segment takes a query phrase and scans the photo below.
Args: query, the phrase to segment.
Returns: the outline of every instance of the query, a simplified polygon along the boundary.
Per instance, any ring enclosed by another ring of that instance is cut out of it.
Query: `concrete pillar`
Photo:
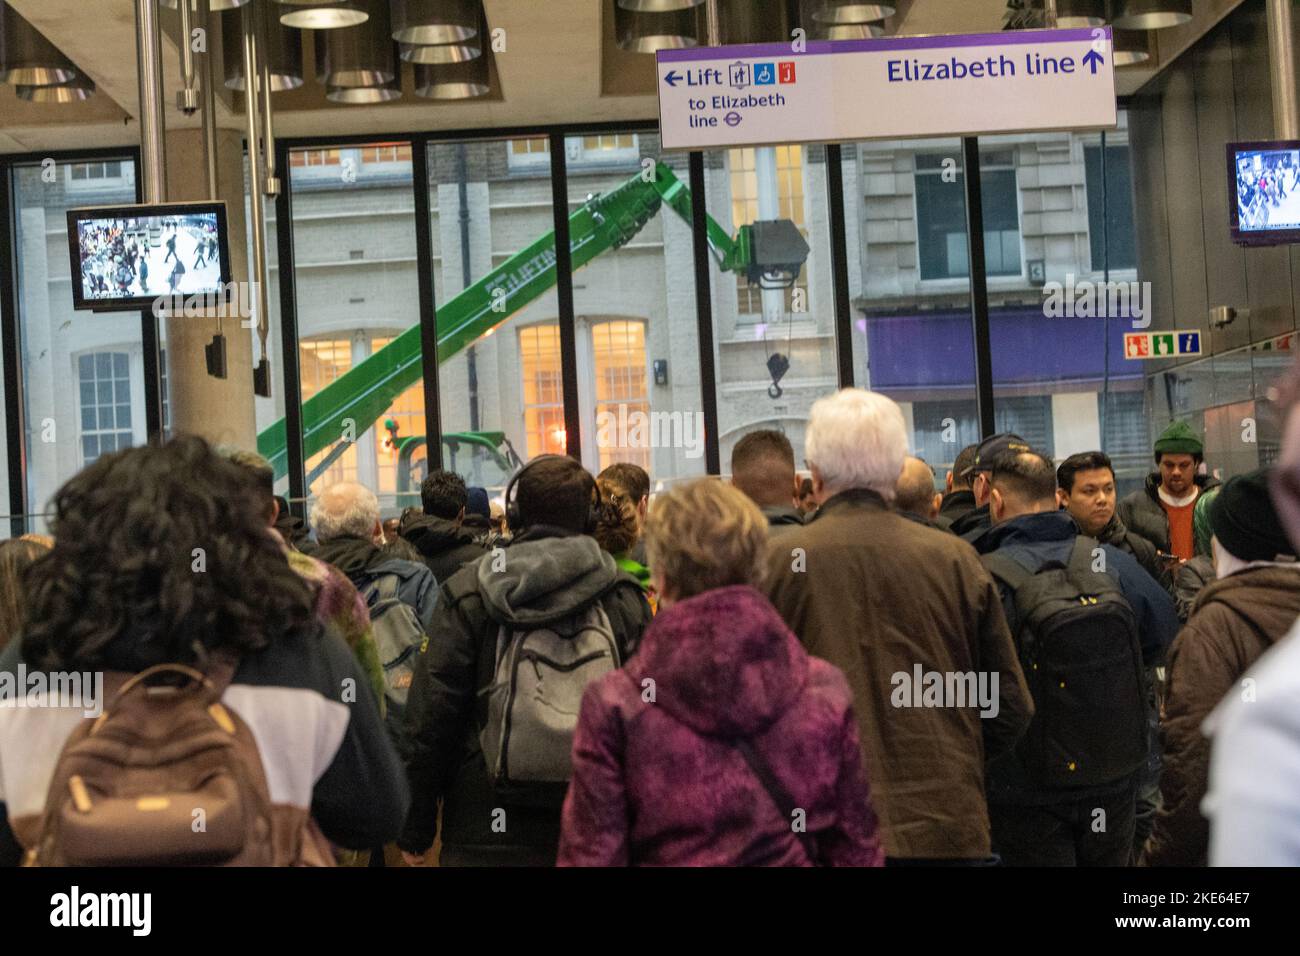
[[[252,331],[242,327],[239,318],[227,317],[220,324],[226,338],[228,378],[220,379],[207,375],[204,349],[218,329],[216,317],[187,318],[180,316],[165,319],[172,433],[195,433],[214,443],[255,450],[256,434],[252,372],[254,361]],[[236,130],[217,130],[218,198],[226,201],[232,277],[236,282],[248,282],[248,250],[242,137]],[[200,129],[168,131],[166,139],[168,198],[174,202],[207,200],[205,183],[206,169]],[[255,301],[254,295],[241,296],[244,301]]]

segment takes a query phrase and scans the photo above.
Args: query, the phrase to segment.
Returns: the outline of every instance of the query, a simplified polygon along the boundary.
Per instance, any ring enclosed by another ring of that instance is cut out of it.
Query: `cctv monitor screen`
[[[162,297],[170,298],[199,296],[221,302],[231,278],[225,204],[218,202],[76,209],[67,212],[75,309],[97,311],[136,311],[149,309]]]
[[[1229,143],[1231,225],[1233,240],[1242,245],[1273,245],[1300,242],[1300,141]]]

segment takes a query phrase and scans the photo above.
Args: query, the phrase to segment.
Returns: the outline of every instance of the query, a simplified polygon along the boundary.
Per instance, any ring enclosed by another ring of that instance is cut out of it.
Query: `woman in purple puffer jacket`
[[[573,746],[573,776],[564,806],[558,864],[564,866],[681,865],[881,866],[883,860],[846,679],[834,666],[808,655],[757,586],[767,551],[767,523],[757,506],[732,486],[706,478],[657,497],[646,524],[648,557],[662,603],[630,662],[587,687]]]

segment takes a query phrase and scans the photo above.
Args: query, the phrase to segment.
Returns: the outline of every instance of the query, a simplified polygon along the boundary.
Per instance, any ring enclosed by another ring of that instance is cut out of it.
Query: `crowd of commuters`
[[[819,400],[810,412],[801,478],[789,440],[777,430],[754,430],[735,444],[728,481],[703,478],[652,496],[649,474],[618,463],[594,476],[568,456],[541,455],[513,475],[496,516],[486,494],[445,470],[428,474],[419,507],[385,523],[374,492],[353,482],[323,488],[306,517],[290,514],[264,458],[188,437],[102,456],[55,493],[50,537],[0,542],[0,678],[98,674],[105,685],[96,703],[48,693],[40,706],[0,707],[0,861],[7,863],[219,863],[486,866],[741,865],[925,866],[1300,863],[1300,721],[1284,697],[1300,688],[1300,643],[1290,638],[1300,607],[1300,413],[1291,417],[1280,464],[1217,484],[1191,427],[1175,422],[1154,442],[1155,469],[1142,489],[1119,501],[1112,461],[1098,450],[1055,461],[1012,433],[961,450],[941,484],[931,465],[910,455],[902,409],[883,395],[851,388]],[[172,804],[201,807],[211,825],[197,836],[190,817],[147,811]]]

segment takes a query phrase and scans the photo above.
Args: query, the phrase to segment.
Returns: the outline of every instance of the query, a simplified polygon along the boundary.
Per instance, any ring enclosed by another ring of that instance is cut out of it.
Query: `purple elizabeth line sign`
[[[1111,28],[1096,28],[943,36],[807,42],[798,53],[791,43],[660,51],[656,56],[663,144],[666,149],[724,148],[734,146],[1113,128],[1117,121]]]

